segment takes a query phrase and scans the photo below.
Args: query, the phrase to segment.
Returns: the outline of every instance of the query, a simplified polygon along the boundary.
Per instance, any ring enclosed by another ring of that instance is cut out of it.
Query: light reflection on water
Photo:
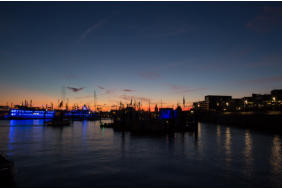
[[[245,140],[245,146],[243,151],[244,157],[244,158],[246,165],[245,173],[247,176],[251,176],[252,172],[253,163],[252,148],[252,141],[251,134],[249,130],[246,130],[245,133],[244,142]]]
[[[276,175],[281,174],[281,154],[282,156],[281,151],[281,140],[279,136],[277,135],[276,134],[273,138],[272,152],[270,160],[270,162],[273,168],[273,173]]]
[[[15,181],[18,187],[281,187],[281,135],[265,134],[243,129],[202,123],[198,124],[198,133],[176,133],[171,135],[159,136],[133,135],[129,133],[116,132],[108,128],[100,128],[100,121],[75,121],[72,126],[57,128],[43,126],[43,120],[13,120],[9,121],[0,121],[0,151],[4,151],[16,163],[17,173]]]
[[[230,166],[230,164],[232,160],[232,147],[231,136],[231,132],[229,127],[226,127],[225,136],[225,148],[226,160],[225,158],[226,163],[226,167],[229,168]]]

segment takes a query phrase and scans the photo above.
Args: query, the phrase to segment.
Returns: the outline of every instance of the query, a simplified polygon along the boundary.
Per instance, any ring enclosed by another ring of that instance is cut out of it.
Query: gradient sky
[[[20,103],[25,99],[33,99],[34,104],[39,105],[57,101],[63,97],[62,87],[65,87],[65,97],[72,103],[93,105],[93,89],[97,92],[98,104],[117,105],[120,101],[127,103],[132,95],[144,104],[148,104],[148,98],[153,103],[160,103],[161,99],[165,103],[172,104],[181,103],[184,95],[188,104],[198,100],[202,100],[207,94],[231,95],[235,97],[249,96],[253,93],[268,93],[275,88],[282,88],[282,2],[276,2],[0,2],[0,88],[0,104],[13,103]],[[76,92],[66,87],[83,88]]]

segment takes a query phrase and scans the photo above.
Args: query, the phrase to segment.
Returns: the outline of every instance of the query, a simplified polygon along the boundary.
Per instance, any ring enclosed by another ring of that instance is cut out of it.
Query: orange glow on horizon
[[[59,104],[61,100],[59,96],[55,95],[49,95],[39,91],[29,90],[22,88],[11,88],[5,87],[5,90],[1,91],[0,98],[0,105],[6,105],[11,106],[20,105],[25,102],[25,99],[29,104],[32,99],[32,106],[41,108],[46,106],[51,107],[51,103],[53,104],[53,108],[57,109],[59,108]],[[119,109],[121,103],[126,107],[130,102],[130,100],[121,100],[119,96],[110,96],[108,97],[99,98],[96,105],[103,111],[108,111],[112,110]],[[94,99],[90,98],[81,99],[74,96],[69,96],[64,99],[68,99],[68,108],[71,109],[75,105],[82,109],[82,105],[87,105],[91,110],[95,110],[94,103]],[[151,112],[155,111],[156,104],[158,108],[172,108],[176,109],[177,105],[173,99],[168,100],[158,101],[151,99],[150,108]],[[140,108],[141,110],[148,111],[149,109],[149,102],[145,102],[143,101]],[[189,104],[187,104],[184,109],[182,105],[181,108],[186,111],[191,109],[193,107]],[[65,109],[67,100],[65,100],[64,104],[62,109]],[[135,102],[139,104],[139,101]]]

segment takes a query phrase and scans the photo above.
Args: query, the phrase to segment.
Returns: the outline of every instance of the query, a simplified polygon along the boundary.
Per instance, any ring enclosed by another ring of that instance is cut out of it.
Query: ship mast
[[[185,105],[186,101],[185,102],[185,97],[183,95],[183,109],[185,109]]]
[[[94,89],[94,111],[97,111],[96,99],[97,99],[95,88]]]

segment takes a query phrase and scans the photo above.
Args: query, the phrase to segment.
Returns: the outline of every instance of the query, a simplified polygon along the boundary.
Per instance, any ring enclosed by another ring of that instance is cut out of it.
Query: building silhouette
[[[220,111],[218,112],[230,111],[234,112],[239,111],[281,111],[282,99],[282,89],[275,89],[270,92],[270,94],[257,94],[253,93],[252,96],[245,97],[241,98],[232,98],[232,96],[210,95],[205,96],[205,100],[203,101],[194,102],[193,104],[193,108],[197,111]]]

